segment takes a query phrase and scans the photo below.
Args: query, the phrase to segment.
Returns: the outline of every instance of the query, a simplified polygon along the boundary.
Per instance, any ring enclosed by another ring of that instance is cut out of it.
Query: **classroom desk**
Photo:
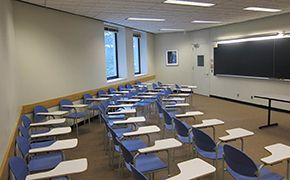
[[[272,101],[276,101],[281,102],[290,103],[290,96],[280,95],[255,95],[254,98],[257,98],[264,99],[268,100],[268,114],[267,125],[261,126],[260,125],[259,129],[267,128],[268,127],[276,126],[279,124],[277,123],[271,123],[271,108],[272,110],[271,103]]]
[[[141,92],[137,94],[140,95],[150,95],[148,96],[152,95],[156,95],[155,96],[159,94],[158,92]]]
[[[171,98],[163,98],[162,101],[185,101],[185,98],[175,97]]]
[[[66,119],[64,118],[60,119],[53,119],[37,123],[32,123],[31,122],[30,127],[47,126],[56,125],[65,123]]]
[[[55,142],[49,146],[45,147],[37,148],[30,149],[29,152],[30,154],[39,153],[47,152],[58,151],[62,150],[71,149],[76,147],[78,143],[78,139],[68,139],[66,140],[59,140]]]
[[[88,104],[74,104],[72,105],[62,105],[62,107],[67,108],[84,108],[88,107]]]
[[[135,105],[133,104],[118,104],[116,105],[108,105],[108,108],[119,108],[132,107]]]
[[[175,91],[183,93],[191,93],[192,91],[192,89],[188,88],[181,88],[179,89],[173,89],[173,91]]]
[[[187,118],[191,117],[195,120],[196,119],[195,116],[204,115],[204,113],[199,111],[191,111],[187,112],[183,114],[176,114],[175,117],[178,118]]]
[[[104,97],[101,97],[97,98],[86,98],[86,100],[91,101],[103,101],[108,100],[111,98]]]
[[[117,102],[124,103],[135,103],[141,101],[141,99],[133,98],[135,99],[121,99],[117,100]]]
[[[51,178],[69,175],[83,172],[86,170],[87,170],[88,163],[86,158],[81,158],[83,159],[79,159],[64,161],[60,162],[55,168],[49,171],[32,174],[28,175],[26,178],[26,180],[48,179]]]
[[[194,128],[200,128],[198,129],[205,128],[212,128],[213,130],[213,137],[215,140],[215,126],[223,125],[224,123],[225,122],[218,119],[208,119],[206,120],[202,120],[202,123],[200,124],[196,124],[191,126]]]
[[[166,139],[156,140],[153,146],[148,147],[140,149],[138,151],[139,154],[153,153],[156,152],[165,151],[167,152],[168,168],[168,175],[170,175],[170,157],[169,150],[175,148],[183,146],[181,145],[183,144],[179,141],[173,138],[170,138]]]
[[[141,116],[142,117],[131,117],[125,120],[123,120],[113,121],[113,124],[116,125],[127,124],[131,124],[142,123],[146,121],[145,117]]]
[[[109,97],[110,98],[116,96],[123,96],[120,94],[102,94],[99,96],[104,97]]]
[[[188,107],[191,105],[188,103],[179,103],[175,104],[170,104],[164,106],[167,108],[179,108]]]
[[[125,90],[123,91],[115,91],[112,93],[119,94],[129,94],[131,92],[126,90]]]
[[[123,134],[124,137],[132,137],[137,136],[146,135],[148,139],[148,143],[150,144],[150,138],[149,134],[157,133],[160,132],[160,128],[159,127],[155,125],[150,125],[152,126],[147,126],[139,127],[136,131],[128,132]]]
[[[191,95],[187,93],[176,93],[178,94],[173,93],[175,94],[170,94],[167,96],[172,97],[188,97]]]
[[[147,95],[137,95],[139,96],[134,96],[131,98],[145,99],[153,99],[157,98],[157,96]]]
[[[38,138],[52,136],[56,136],[70,133],[72,131],[71,127],[62,127],[58,128],[54,128],[49,131],[45,133],[37,134],[33,134],[32,133],[31,138]]]
[[[216,170],[216,168],[208,163],[199,158],[194,158],[196,159],[193,159],[179,163],[177,165],[180,171],[181,172],[177,175],[167,179],[168,180],[187,180],[200,178],[200,177],[208,175],[215,172]]]
[[[35,115],[42,116],[52,116],[54,119],[56,115],[57,116],[63,116],[69,113],[68,111],[54,111],[50,112],[40,112]]]
[[[192,89],[197,89],[197,86],[191,85],[181,85],[181,88],[188,88],[194,90]]]
[[[244,148],[244,143],[243,138],[251,136],[255,135],[254,134],[254,133],[245,129],[241,128],[233,128],[235,129],[230,129],[225,131],[230,135],[222,136],[224,137],[219,137],[220,142],[218,143],[223,142],[227,142],[234,141],[240,139],[241,141],[241,148],[242,152]]]
[[[129,114],[136,114],[137,110],[136,112],[136,109],[126,109],[124,110],[112,112],[108,112],[108,115],[114,115]]]
[[[265,147],[265,149],[271,153],[271,155],[267,157],[262,158],[261,161],[266,165],[273,165],[281,162],[285,160],[287,160],[287,172],[286,179],[289,179],[290,169],[290,146],[289,146],[279,143],[271,145]]]

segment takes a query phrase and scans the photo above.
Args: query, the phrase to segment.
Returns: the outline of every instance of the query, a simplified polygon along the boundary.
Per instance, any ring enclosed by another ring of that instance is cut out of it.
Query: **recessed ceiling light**
[[[175,29],[167,28],[163,28],[159,30],[162,31],[185,31],[185,29]]]
[[[191,6],[195,6],[206,7],[210,7],[216,5],[212,3],[196,2],[192,1],[180,0],[167,0],[162,3],[171,4],[184,5]]]
[[[246,7],[248,8],[244,8],[244,10],[252,11],[256,11],[269,12],[279,12],[282,10],[280,9],[276,9],[268,8],[254,7]]]
[[[220,21],[214,21],[200,20],[195,20],[190,23],[194,23],[207,24],[218,24],[222,22]]]
[[[165,19],[153,18],[141,18],[129,17],[131,18],[127,18],[127,20],[132,21],[148,21],[161,22],[165,21]]]

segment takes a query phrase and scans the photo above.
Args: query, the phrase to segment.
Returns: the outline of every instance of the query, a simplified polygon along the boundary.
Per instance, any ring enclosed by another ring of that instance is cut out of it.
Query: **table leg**
[[[243,138],[239,139],[241,140],[241,150],[244,151],[244,143]]]
[[[271,124],[271,99],[269,99],[268,102],[268,120],[267,125],[261,126],[258,128],[261,129],[266,128],[274,126],[277,126],[278,124],[279,123],[275,123]]]
[[[170,177],[170,159],[169,150],[166,151],[167,153],[168,167],[168,177]]]
[[[213,132],[213,138],[215,141],[215,128],[216,127],[212,126]]]
[[[289,180],[290,168],[290,160],[287,160],[287,175],[286,176],[287,180]]]

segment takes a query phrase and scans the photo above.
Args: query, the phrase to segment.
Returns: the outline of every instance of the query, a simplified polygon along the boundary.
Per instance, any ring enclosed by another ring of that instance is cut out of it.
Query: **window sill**
[[[145,73],[141,74],[143,73],[139,74],[135,74],[134,77],[139,77],[147,75],[148,74],[143,74]]]
[[[108,80],[107,79],[107,83],[112,83],[120,81],[125,80],[125,78],[117,78]]]

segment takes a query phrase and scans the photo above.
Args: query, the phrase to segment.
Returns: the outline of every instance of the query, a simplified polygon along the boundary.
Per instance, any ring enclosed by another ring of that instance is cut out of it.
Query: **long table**
[[[267,94],[269,95],[255,95],[254,98],[257,98],[264,99],[268,100],[268,116],[267,125],[260,126],[259,129],[267,128],[268,127],[276,126],[279,124],[277,123],[271,123],[271,113],[272,107],[271,105],[272,101],[284,102],[285,103],[290,103],[290,96],[282,95],[273,95]]]

